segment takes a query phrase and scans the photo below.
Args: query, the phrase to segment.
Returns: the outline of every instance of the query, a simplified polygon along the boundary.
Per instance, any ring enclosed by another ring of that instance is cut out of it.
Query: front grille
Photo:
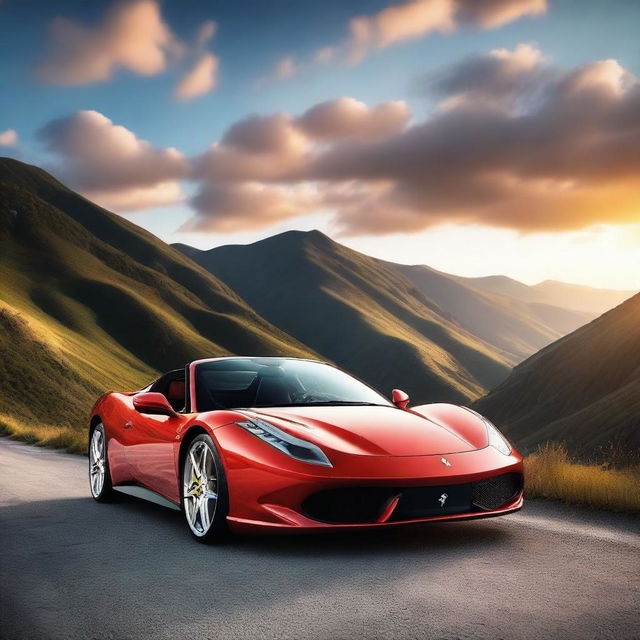
[[[496,476],[474,483],[472,487],[472,504],[482,510],[486,511],[496,509],[505,504],[511,502],[522,489],[523,485],[523,479],[522,474],[512,473]]]
[[[511,473],[497,476],[473,483],[420,487],[351,487],[328,489],[310,495],[302,504],[303,513],[311,519],[330,524],[349,524],[374,523],[379,519],[394,497],[399,496],[399,501],[391,516],[389,521],[400,521],[447,515],[482,512],[496,509],[513,501],[522,488],[522,474]]]
[[[304,514],[311,518],[322,522],[340,524],[375,522],[393,497],[399,493],[399,489],[380,487],[349,487],[324,490],[311,495],[303,502],[302,507]]]
[[[420,518],[469,512],[471,508],[471,483],[455,485],[428,487],[414,487],[403,490],[398,504],[391,517],[391,521],[400,521]]]

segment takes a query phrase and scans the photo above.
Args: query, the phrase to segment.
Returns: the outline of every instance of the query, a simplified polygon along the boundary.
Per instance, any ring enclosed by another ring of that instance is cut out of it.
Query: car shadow
[[[282,556],[363,555],[380,553],[383,549],[386,554],[398,553],[405,554],[410,551],[421,552],[427,547],[431,552],[472,547],[482,548],[507,541],[514,533],[500,525],[499,519],[489,519],[439,523],[420,523],[379,529],[305,533],[296,532],[232,535],[220,545],[214,547]],[[67,512],[77,528],[100,522],[99,531],[105,533],[112,526],[132,528],[137,527],[153,531],[155,537],[163,532],[171,536],[176,544],[194,544],[202,548],[208,548],[191,538],[181,513],[133,496],[118,493],[112,502],[97,505],[90,497],[84,498],[26,503],[4,507],[1,511],[3,519],[40,518],[53,517],[57,520]],[[83,524],[83,515],[87,520]]]

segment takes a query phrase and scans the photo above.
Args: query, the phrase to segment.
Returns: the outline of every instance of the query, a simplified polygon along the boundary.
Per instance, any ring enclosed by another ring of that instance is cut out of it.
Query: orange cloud
[[[266,225],[316,209],[326,204],[326,199],[310,181],[304,180],[303,173],[320,144],[350,139],[367,141],[383,139],[403,130],[409,118],[408,108],[404,102],[386,102],[371,108],[352,98],[342,98],[315,105],[296,120],[287,114],[276,114],[269,116],[251,116],[232,125],[219,143],[212,145],[207,152],[195,160],[194,176],[201,181],[201,188],[191,202],[199,213],[182,230],[234,230]]]
[[[387,47],[398,42],[419,38],[434,32],[452,32],[455,28],[455,3],[451,0],[415,0],[403,4],[390,6],[371,16],[361,16],[353,18],[349,24],[349,34],[345,48],[350,62],[355,63],[360,62],[371,50]]]
[[[316,105],[305,112],[295,123],[310,137],[321,140],[328,140],[336,138],[355,137],[366,139],[384,138],[393,133],[401,131],[407,124],[409,117],[409,111],[406,103],[399,101],[382,103],[371,109],[365,104],[352,98],[344,97]]]
[[[426,120],[409,125],[406,108],[397,102],[370,108],[348,97],[314,106],[297,119],[285,114],[251,117],[232,126],[222,140],[194,163],[202,194],[225,190],[224,210],[218,207],[220,198],[195,198],[193,228],[212,229],[221,215],[229,228],[235,187],[249,182],[278,188],[278,207],[269,202],[263,211],[257,198],[241,212],[243,228],[250,226],[252,216],[257,227],[276,217],[296,217],[298,188],[306,188],[316,196],[305,200],[298,212],[327,209],[334,211],[337,225],[348,234],[382,234],[423,229],[436,224],[458,222],[515,229],[526,232],[580,229],[596,223],[634,223],[640,218],[640,82],[613,60],[594,62],[569,71],[557,69],[533,47],[521,44],[512,51],[497,50],[461,61],[420,86],[440,98],[440,103]],[[290,207],[283,201],[291,193]]]
[[[213,53],[205,52],[199,58],[194,65],[182,78],[176,87],[175,94],[178,99],[182,101],[186,101],[207,93],[214,89],[217,83],[217,75],[219,64],[218,58]]]
[[[140,211],[155,207],[167,206],[181,201],[183,196],[179,182],[175,181],[159,182],[148,187],[133,187],[113,189],[103,191],[97,190],[88,190],[84,192],[85,196],[94,202],[107,209],[120,212],[131,212]]]
[[[344,47],[352,63],[360,62],[370,51],[384,48],[400,42],[421,38],[433,32],[450,33],[464,26],[486,29],[498,27],[527,15],[536,15],[546,12],[546,0],[413,0],[402,4],[390,6],[371,16],[360,16],[352,19],[349,25],[349,35]]]
[[[182,47],[162,18],[158,2],[154,0],[136,0],[132,2],[120,2],[112,7],[96,27],[87,27],[63,17],[54,18],[49,29],[49,49],[37,69],[38,76],[47,83],[64,86],[76,86],[107,81],[119,67],[127,69],[139,75],[148,76],[158,74],[166,69],[170,57],[181,53]]]
[[[546,81],[555,73],[537,48],[528,44],[520,44],[512,51],[501,49],[495,49],[484,55],[471,56],[442,73],[428,74],[421,83],[424,90],[447,99],[439,106],[446,108],[459,104],[461,99],[478,100],[497,103],[527,97],[533,92],[546,85]]]
[[[193,54],[195,61],[189,70],[185,73],[176,86],[174,94],[177,99],[184,102],[205,94],[215,89],[218,81],[219,58],[212,53],[205,50],[205,46],[215,34],[217,29],[216,23],[212,21],[205,21],[200,27],[196,36]]]
[[[547,0],[457,0],[456,17],[459,25],[469,25],[487,29],[497,28],[522,17],[526,15],[535,16],[543,14],[547,11]]]
[[[215,212],[215,215],[199,215],[194,217],[181,227],[179,231],[192,232],[232,232],[269,226],[281,220],[301,215],[317,209],[322,200],[310,185],[280,186],[245,181],[236,183],[211,183],[204,186],[192,200],[192,205],[200,212]]]
[[[406,2],[389,6],[372,15],[356,16],[349,21],[347,37],[340,45],[320,47],[306,64],[298,61],[290,55],[282,59],[269,79],[286,79],[300,70],[316,65],[324,65],[339,58],[350,64],[358,64],[372,52],[400,43],[425,37],[433,33],[452,33],[462,28],[493,29],[526,16],[536,16],[546,12],[548,0],[411,0]],[[278,67],[286,62],[286,72],[278,73]]]
[[[189,168],[186,158],[175,148],[157,149],[124,127],[115,125],[103,115],[95,111],[78,111],[71,116],[52,121],[40,131],[39,135],[50,151],[59,157],[60,161],[51,169],[59,178],[101,204],[119,211],[129,211],[173,203],[181,198],[179,180],[187,176]]]

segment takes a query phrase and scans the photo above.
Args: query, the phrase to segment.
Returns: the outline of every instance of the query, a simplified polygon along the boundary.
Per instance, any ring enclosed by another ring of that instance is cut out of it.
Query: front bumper
[[[215,436],[225,453],[225,470],[229,487],[230,505],[228,521],[231,528],[237,532],[282,531],[323,531],[386,527],[422,522],[471,519],[498,516],[514,512],[522,508],[522,459],[516,451],[507,457],[491,447],[463,453],[422,456],[362,456],[326,451],[333,464],[332,468],[306,464],[289,458],[235,425],[226,425],[215,430]],[[354,506],[361,502],[357,497],[359,491],[371,504],[371,510],[362,509],[351,518],[344,508],[339,518],[324,510],[310,507],[319,495],[330,495],[333,490],[336,495],[354,493]],[[513,491],[504,493],[504,502],[479,506],[471,499],[479,494],[474,487],[485,486],[487,479],[497,477],[512,478]]]

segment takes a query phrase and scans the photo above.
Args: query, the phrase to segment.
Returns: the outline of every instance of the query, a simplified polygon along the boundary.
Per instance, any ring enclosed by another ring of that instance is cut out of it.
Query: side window
[[[185,407],[185,383],[183,370],[174,370],[164,375],[147,388],[146,390],[163,394],[167,399],[175,411],[183,411]]]
[[[166,392],[164,394],[175,411],[182,411],[185,407],[185,382],[183,378],[182,380],[173,380],[168,383]]]

